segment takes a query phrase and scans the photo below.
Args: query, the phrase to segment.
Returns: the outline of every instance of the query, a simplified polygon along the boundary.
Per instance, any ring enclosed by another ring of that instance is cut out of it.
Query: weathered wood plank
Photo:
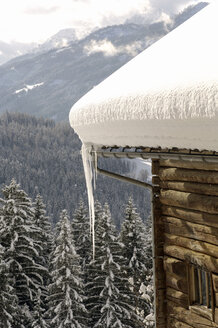
[[[164,248],[165,254],[169,256],[177,258],[177,259],[189,261],[189,262],[202,267],[202,269],[208,270],[212,272],[218,273],[218,259],[207,255],[205,254],[199,253],[189,249],[180,246],[170,245],[165,245]]]
[[[187,248],[194,251],[202,253],[208,255],[213,256],[213,257],[218,259],[218,246],[201,241],[195,240],[193,239],[180,236],[179,236],[172,234],[165,233],[165,244],[168,245],[175,245]]]
[[[182,168],[191,169],[213,171],[218,171],[218,165],[216,161],[216,163],[210,162],[191,161],[175,160],[163,160],[161,158],[159,162],[161,167],[167,167]]]
[[[188,295],[180,291],[174,289],[170,287],[167,287],[166,292],[166,296],[167,300],[173,301],[178,304],[182,306],[185,306],[185,308],[188,308],[189,304],[188,299]]]
[[[206,226],[218,228],[218,215],[216,214],[210,214],[198,211],[194,211],[189,209],[183,209],[181,208],[164,205],[162,205],[162,213],[167,216],[171,216],[177,218],[178,218],[199,224],[202,224]]]
[[[185,262],[171,257],[165,256],[164,259],[164,269],[165,271],[176,275],[182,277],[182,278],[186,276],[186,266]]]
[[[173,190],[188,192],[199,194],[210,195],[218,196],[218,183],[217,185],[213,184],[206,184],[191,182],[171,181],[161,181],[160,183],[160,187],[164,189],[168,189]]]
[[[160,168],[159,170],[159,174],[158,174],[161,181],[166,181],[164,180],[173,181],[181,181],[194,182],[212,184],[218,184],[218,172],[214,171],[194,170],[189,169],[189,170],[185,169],[175,168]]]
[[[176,191],[168,190],[161,190],[160,193],[160,202],[165,205],[177,206],[183,208],[197,210],[202,211],[207,213],[218,214],[218,197],[214,196],[208,196],[190,193]]]
[[[215,235],[212,230],[211,233],[206,231],[208,230],[202,225],[202,226],[178,219],[170,217],[164,217],[165,227],[165,232],[171,234],[179,236],[183,236],[189,238],[194,239],[212,244],[217,245],[218,247],[218,235]]]
[[[169,287],[173,288],[187,294],[188,292],[188,283],[186,277],[186,276],[181,277],[181,276],[174,274],[171,273],[166,271],[166,286]]]
[[[152,162],[152,175],[158,175],[159,173],[159,160],[157,159],[153,159]]]
[[[167,321],[167,328],[193,328],[193,326],[189,326],[191,325],[185,323],[169,317]]]
[[[191,324],[194,328],[203,328],[214,327],[218,328],[217,324],[208,319],[198,315],[198,314],[191,312],[193,311],[188,310],[183,307],[180,306],[174,302],[170,301],[167,302],[167,307],[168,315],[169,317],[175,319],[175,320],[183,322],[187,324]]]
[[[203,306],[197,305],[193,305],[195,306],[191,306],[190,309],[191,312],[196,314],[211,321],[213,320],[213,317],[212,310],[207,308]]]
[[[215,292],[218,293],[218,275],[216,275],[212,274],[213,287]],[[218,308],[218,303],[217,306]]]

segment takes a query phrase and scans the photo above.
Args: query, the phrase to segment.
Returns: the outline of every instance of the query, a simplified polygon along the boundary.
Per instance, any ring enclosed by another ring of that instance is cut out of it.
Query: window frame
[[[214,322],[215,322],[215,298],[213,285],[212,272],[208,271],[201,267],[191,263],[187,264],[188,287],[189,309],[198,314],[204,316]],[[202,281],[202,276],[205,276],[205,285]],[[205,303],[204,297],[206,297],[206,301]]]

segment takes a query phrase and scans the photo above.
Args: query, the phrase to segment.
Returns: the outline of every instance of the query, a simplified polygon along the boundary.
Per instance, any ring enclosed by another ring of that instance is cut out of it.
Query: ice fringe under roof
[[[70,123],[84,143],[96,146],[124,146],[171,147],[214,150],[218,152],[218,43],[217,39],[218,25],[218,1],[216,0],[200,12],[137,56],[89,92],[72,107],[70,114]]]

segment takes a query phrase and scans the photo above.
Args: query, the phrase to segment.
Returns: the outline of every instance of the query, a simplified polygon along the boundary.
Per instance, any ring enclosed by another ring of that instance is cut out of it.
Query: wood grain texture
[[[160,187],[163,189],[167,189],[181,191],[195,193],[205,195],[211,195],[218,196],[218,184],[206,184],[190,182],[172,181],[161,181],[160,183]]]
[[[160,159],[160,166],[163,167],[167,167],[182,168],[199,170],[214,171],[218,171],[218,163],[207,162],[193,161],[188,161],[170,160],[164,160]]]
[[[165,245],[164,248],[165,254],[167,255],[196,265],[202,267],[202,269],[211,271],[212,272],[218,273],[218,259],[204,254],[200,253],[194,251],[180,246],[170,245]]]
[[[172,222],[174,218],[166,217],[165,220],[165,232],[174,235],[180,236],[187,237],[191,239],[195,239],[201,241],[207,242],[216,245],[218,245],[218,239],[216,235],[213,235],[200,230],[199,227],[194,226],[191,224],[187,224],[186,222],[182,224],[179,223],[181,222],[172,223]]]
[[[218,328],[218,325],[210,320],[188,310],[172,301],[168,301],[167,304],[168,317],[173,319],[184,323],[189,325],[190,324],[195,328],[203,328],[214,327]]]
[[[161,204],[184,208],[186,209],[202,211],[208,213],[214,214],[218,214],[218,197],[214,196],[205,196],[197,194],[184,192],[169,190],[161,190],[160,193],[160,200]]]
[[[164,180],[171,181],[180,181],[195,182],[209,184],[218,184],[218,172],[216,171],[193,170],[189,169],[189,170],[185,169],[175,168],[160,168],[159,173],[159,177],[161,181],[166,181]]]
[[[180,219],[198,224],[201,224],[205,226],[218,228],[218,215],[216,214],[210,214],[198,211],[194,211],[189,209],[185,209],[166,205],[162,205],[162,214],[167,216],[171,216],[176,218],[180,218]]]
[[[165,233],[165,245],[174,245],[184,247],[194,251],[197,252],[204,254],[209,255],[213,257],[218,259],[218,246],[201,241],[195,240],[193,239],[180,236],[179,236],[172,234]]]

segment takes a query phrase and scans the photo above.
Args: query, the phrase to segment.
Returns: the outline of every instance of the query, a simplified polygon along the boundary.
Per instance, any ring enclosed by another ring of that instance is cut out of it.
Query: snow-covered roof
[[[200,12],[137,56],[89,92],[72,107],[70,114],[70,123],[83,142],[97,146],[131,146],[170,147],[213,150],[218,151],[218,44],[217,40],[218,22],[218,1],[214,1]]]

